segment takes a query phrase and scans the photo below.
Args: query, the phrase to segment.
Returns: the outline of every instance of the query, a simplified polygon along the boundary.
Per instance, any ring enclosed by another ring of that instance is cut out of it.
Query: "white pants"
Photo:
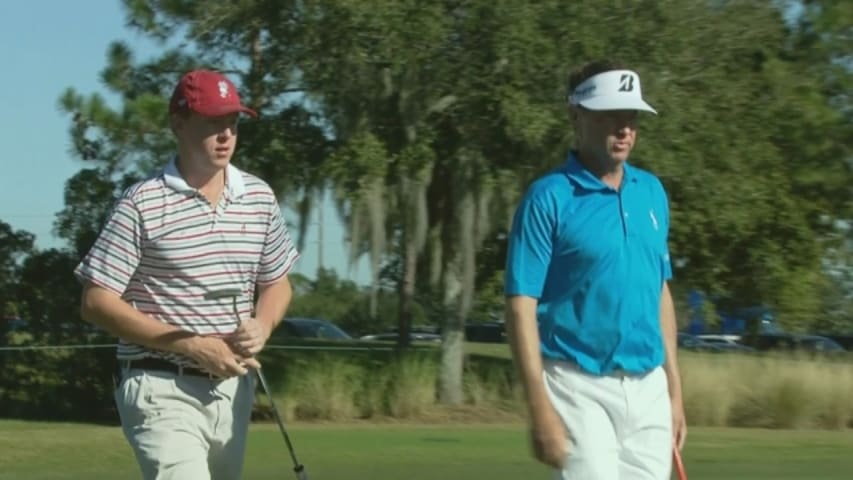
[[[198,376],[182,376],[172,373],[148,370],[125,370],[121,383],[114,394],[124,433],[134,452],[145,480],[236,480],[240,478],[254,392],[252,375],[218,381]]]
[[[668,393],[668,383],[663,369],[659,367],[647,374],[639,376],[620,375],[596,376],[584,373],[571,363],[546,361],[544,365],[544,380],[552,404],[564,423],[569,435],[569,451],[565,469],[554,474],[556,480],[666,480],[670,479],[673,448],[671,406]]]

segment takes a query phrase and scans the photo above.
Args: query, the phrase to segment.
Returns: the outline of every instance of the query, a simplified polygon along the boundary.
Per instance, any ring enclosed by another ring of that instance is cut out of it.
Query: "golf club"
[[[674,465],[676,469],[679,480],[687,480],[686,470],[685,470],[679,449],[676,446],[673,450],[673,455]]]
[[[268,399],[279,429],[282,434],[290,454],[294,467],[293,469],[298,480],[308,480],[307,472],[302,464],[298,462],[294,449],[265,378],[260,368],[254,370]],[[237,319],[239,325],[242,323],[237,306],[237,299],[243,293],[240,289],[233,288],[213,291],[205,294],[205,298],[210,300],[227,298],[231,298],[233,311]]]

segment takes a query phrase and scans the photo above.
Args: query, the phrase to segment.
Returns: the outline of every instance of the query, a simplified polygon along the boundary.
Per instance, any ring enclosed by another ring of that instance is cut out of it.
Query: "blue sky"
[[[124,40],[133,46],[138,58],[146,58],[157,51],[157,45],[125,28],[124,13],[119,0],[93,0],[74,2],[59,0],[30,0],[4,4],[0,22],[0,57],[5,61],[0,89],[0,105],[6,110],[0,117],[0,138],[4,148],[0,181],[0,220],[19,230],[25,230],[35,235],[37,248],[62,247],[62,242],[52,235],[52,224],[56,213],[63,208],[64,183],[83,166],[83,162],[72,157],[69,152],[68,118],[58,110],[58,97],[69,86],[83,94],[106,93],[98,76],[105,65],[107,47],[114,40]],[[364,284],[369,276],[366,261],[361,261],[349,272],[343,230],[331,203],[327,202],[324,217],[324,266],[337,269],[341,276]],[[312,277],[318,265],[317,220],[309,228],[306,246],[296,270]],[[293,214],[285,212],[289,221],[294,222]]]

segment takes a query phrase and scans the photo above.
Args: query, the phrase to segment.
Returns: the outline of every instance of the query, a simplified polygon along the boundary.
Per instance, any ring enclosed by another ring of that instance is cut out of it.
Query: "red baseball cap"
[[[258,113],[242,104],[236,88],[232,82],[221,73],[208,70],[195,70],[185,74],[180,80],[174,91],[170,101],[169,112],[173,113],[187,109],[204,116],[220,116],[238,112],[242,112],[256,118]]]

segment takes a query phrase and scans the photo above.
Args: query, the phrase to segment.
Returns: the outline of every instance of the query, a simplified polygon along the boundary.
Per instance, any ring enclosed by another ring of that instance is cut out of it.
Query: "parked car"
[[[824,353],[839,353],[847,351],[842,346],[835,341],[827,337],[815,335],[804,335],[798,337],[798,348],[805,351]]]
[[[697,347],[708,345],[708,343],[703,341],[695,335],[689,333],[683,332],[678,332],[677,337],[677,346],[681,348],[692,349],[697,349]]]
[[[845,352],[845,349],[836,342],[829,338],[817,335],[802,335],[783,333],[770,334],[766,333],[744,337],[743,342],[761,351],[800,351],[808,353],[829,354],[836,354]]]
[[[739,335],[725,334],[699,334],[695,337],[707,343],[720,344],[739,344],[740,339],[743,338]]]
[[[441,335],[433,333],[421,332],[410,332],[409,336],[410,342],[421,342],[440,343],[442,339]],[[384,333],[369,334],[361,336],[359,340],[374,341],[388,341],[397,342],[399,337],[399,332],[382,332]]]
[[[505,326],[503,321],[497,321],[495,322],[471,323],[465,325],[465,337],[466,341],[473,342],[496,343],[506,343],[507,341]]]
[[[706,342],[706,346],[709,347],[709,351],[716,353],[749,353],[756,352],[755,348],[737,343],[719,342]]]
[[[291,338],[329,340],[339,340],[344,341],[353,339],[353,337],[335,324],[325,320],[301,317],[293,317],[289,318],[285,318],[271,336],[272,340],[281,340]]]
[[[825,334],[817,333],[817,335],[828,338],[832,340],[843,348],[848,351],[853,351],[853,333],[847,334]]]
[[[683,332],[678,332],[678,346],[687,350],[712,353],[747,353],[756,351],[753,347],[741,344],[736,341],[728,335],[700,335],[696,336]]]

